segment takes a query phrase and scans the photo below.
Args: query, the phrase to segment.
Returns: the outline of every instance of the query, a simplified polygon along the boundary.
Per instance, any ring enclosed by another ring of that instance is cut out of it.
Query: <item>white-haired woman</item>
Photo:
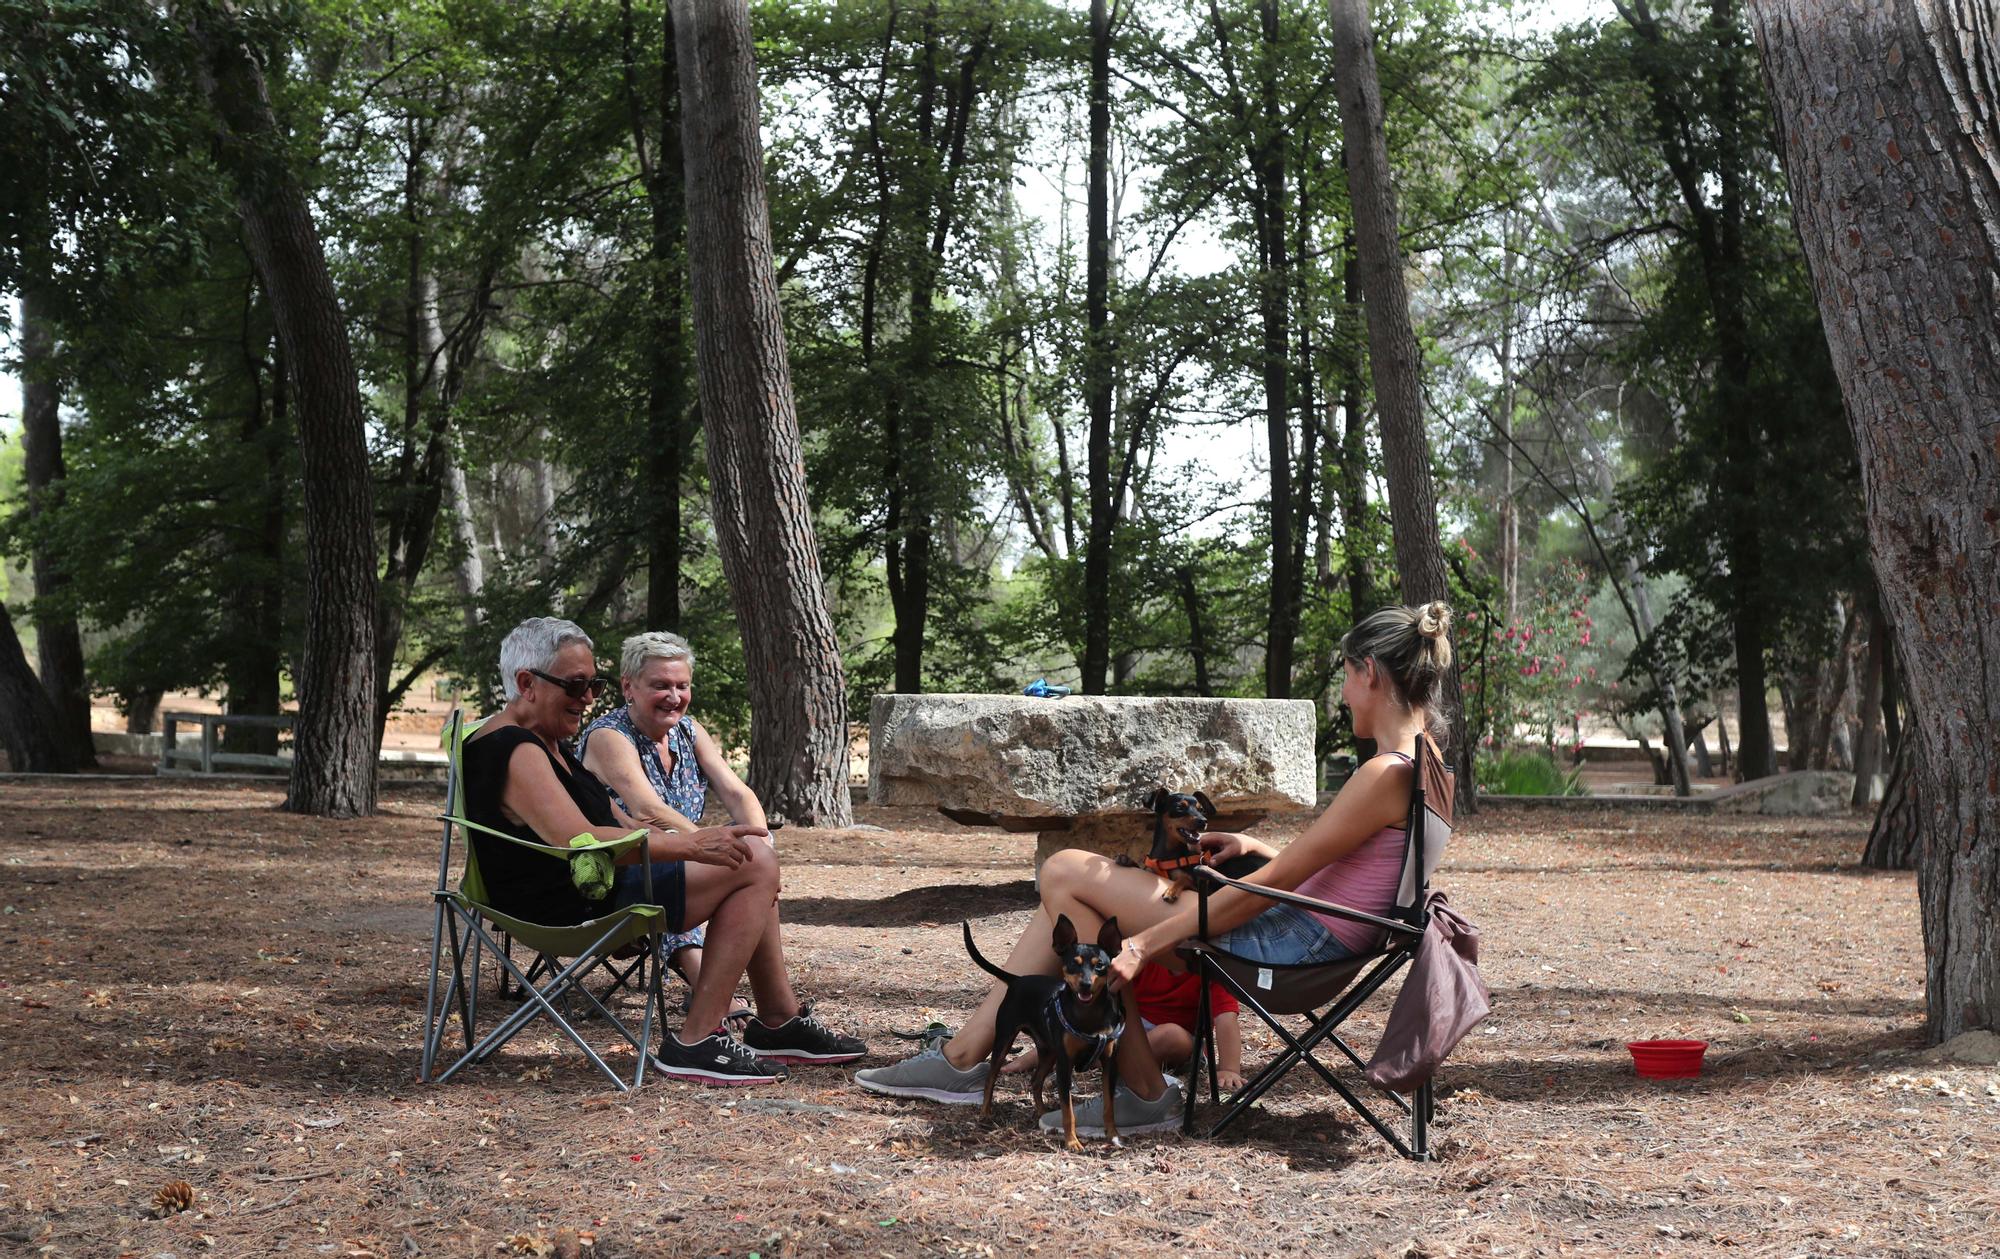
[[[773,1064],[791,1061],[849,1061],[866,1051],[858,1042],[836,1037],[801,1011],[786,974],[776,915],[778,866],[759,826],[734,825],[682,833],[655,829],[617,871],[608,903],[613,907],[636,903],[643,897],[641,858],[651,862],[652,903],[663,905],[671,930],[709,924],[708,964],[678,1035],[663,1029],[658,1055],[663,1069],[674,1076],[721,1084],[766,1084],[784,1076]],[[465,817],[516,837],[565,850],[575,835],[615,840],[639,824],[613,802],[608,790],[564,745],[577,734],[590,702],[604,690],[589,637],[574,623],[556,618],[531,618],[510,631],[500,649],[500,666],[506,702],[464,743]],[[492,902],[500,910],[551,925],[583,921],[604,912],[574,889],[564,863],[548,861],[506,842],[474,834],[472,839]],[[730,997],[746,969],[761,1018],[739,1043],[721,1027]],[[690,855],[723,849],[739,854],[734,863],[685,864]],[[841,1057],[823,1052],[831,1045],[855,1049]]]
[[[626,704],[590,723],[577,742],[577,750],[586,767],[609,786],[617,803],[641,825],[690,833],[698,831],[711,789],[734,822],[764,829],[768,823],[761,804],[726,761],[713,737],[690,716],[693,652],[684,637],[666,632],[647,632],[627,638],[622,645],[620,685]],[[699,983],[706,929],[697,926],[669,937],[665,943],[671,962],[692,989]],[[690,855],[689,859],[730,865],[741,859],[737,846],[716,844],[709,851]],[[728,1020],[738,1022],[750,1014],[746,1007],[732,1007]]]

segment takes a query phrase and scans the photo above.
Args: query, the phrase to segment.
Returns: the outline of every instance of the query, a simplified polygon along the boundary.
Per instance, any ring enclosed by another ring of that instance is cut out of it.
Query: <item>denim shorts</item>
[[[665,909],[669,931],[682,931],[686,915],[686,888],[685,865],[680,861],[653,861],[651,865],[652,896],[649,901],[645,893],[644,868],[639,862],[617,867],[609,900],[610,906],[615,909],[646,903],[658,904]]]
[[[1323,964],[1356,955],[1316,917],[1299,907],[1282,903],[1265,910],[1249,921],[1214,939],[1216,946],[1233,955],[1257,963],[1285,966]]]

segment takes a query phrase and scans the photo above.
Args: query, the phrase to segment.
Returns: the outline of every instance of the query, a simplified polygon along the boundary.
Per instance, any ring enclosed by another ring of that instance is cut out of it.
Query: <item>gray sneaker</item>
[[[989,1064],[983,1060],[964,1070],[947,1061],[940,1047],[931,1047],[901,1061],[887,1066],[857,1071],[854,1081],[864,1089],[889,1096],[924,1099],[943,1103],[965,1105],[982,1103]]]
[[[1163,1094],[1157,1099],[1149,1101],[1140,1098],[1121,1083],[1117,1088],[1116,1121],[1120,1136],[1175,1130],[1182,1126],[1183,1098],[1179,1084],[1168,1076]],[[1104,1138],[1102,1095],[1074,1104],[1078,1137]],[[1059,1132],[1063,1131],[1063,1115],[1060,1109],[1043,1115],[1038,1124],[1043,1131]]]

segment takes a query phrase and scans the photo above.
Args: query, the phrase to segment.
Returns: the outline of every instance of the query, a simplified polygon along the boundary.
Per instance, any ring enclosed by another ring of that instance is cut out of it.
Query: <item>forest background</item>
[[[1319,700],[1323,753],[1350,744],[1338,703],[1338,634],[1399,594],[1328,21],[1317,3],[1134,3],[1109,6],[1109,267],[1100,299],[1088,281],[1091,22],[1060,4],[754,4],[774,249],[816,538],[853,715],[881,690],[1011,690],[1038,676],[1113,693],[1290,696]],[[1748,23],[1735,4],[1402,2],[1377,6],[1377,50],[1468,711],[1488,788],[1511,785],[1510,746],[1553,764],[1591,720],[1707,755],[1727,715],[1722,773],[1854,767],[1859,804],[1897,744],[1895,665],[1867,566],[1857,462],[1796,232]],[[687,300],[673,28],[659,0],[520,5],[499,0],[314,0],[246,9],[285,151],[318,223],[363,390],[378,572],[375,724],[433,671],[491,689],[498,636],[526,614],[580,620],[608,654],[624,632],[669,627],[696,644],[702,719],[734,746],[752,739],[744,634],[717,556]],[[233,711],[268,714],[291,701],[308,600],[296,392],[185,30],[147,4],[7,4],[12,162],[9,334],[27,422],[54,434],[58,477],[26,467],[12,415],[0,454],[9,631],[49,674],[48,641],[74,638],[79,679],[147,730],[163,693],[207,689]],[[1094,325],[1110,350],[1109,412],[1094,424],[1087,380]],[[265,751],[273,734],[245,728],[231,744]]]

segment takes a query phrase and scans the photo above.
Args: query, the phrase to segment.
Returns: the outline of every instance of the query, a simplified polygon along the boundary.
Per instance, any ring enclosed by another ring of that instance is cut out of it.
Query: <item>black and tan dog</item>
[[[1114,1111],[1116,1087],[1115,1042],[1124,1030],[1124,1008],[1121,999],[1109,991],[1110,967],[1124,940],[1115,918],[1105,922],[1094,945],[1080,941],[1067,915],[1057,916],[1051,942],[1061,967],[1061,976],[1015,975],[987,961],[975,946],[968,922],[963,924],[966,949],[976,964],[1005,983],[1007,992],[996,1014],[995,1032],[980,1118],[991,1119],[994,1089],[1007,1054],[1022,1029],[1028,1032],[1038,1053],[1031,1081],[1038,1116],[1044,1110],[1043,1084],[1052,1067],[1055,1073],[1068,1149],[1080,1150],[1072,1098],[1073,1073],[1101,1058],[1104,1071],[1104,1129],[1108,1140],[1118,1140]]]
[[[1156,814],[1152,846],[1143,866],[1167,882],[1162,898],[1172,902],[1194,885],[1190,867],[1209,864],[1231,878],[1242,879],[1269,863],[1262,854],[1246,853],[1217,864],[1200,848],[1200,839],[1218,812],[1204,792],[1178,793],[1159,789],[1149,796],[1146,803]]]

